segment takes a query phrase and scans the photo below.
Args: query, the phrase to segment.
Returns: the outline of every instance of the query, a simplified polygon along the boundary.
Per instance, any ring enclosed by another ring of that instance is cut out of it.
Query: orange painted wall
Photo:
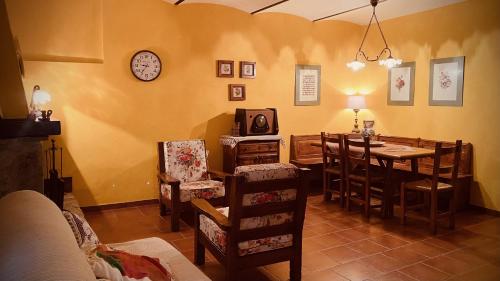
[[[390,107],[386,105],[387,71],[375,65],[370,65],[361,73],[351,73],[344,64],[353,58],[365,27],[343,22],[329,21],[313,23],[298,17],[281,14],[261,14],[252,16],[237,10],[216,5],[186,4],[176,7],[159,0],[95,0],[90,6],[81,5],[81,0],[72,0],[65,3],[79,8],[86,16],[66,20],[67,24],[54,31],[58,43],[44,45],[45,54],[57,49],[59,58],[38,56],[26,62],[25,89],[38,84],[52,93],[54,116],[63,121],[63,134],[59,139],[66,149],[65,173],[74,177],[75,192],[82,205],[95,205],[148,199],[157,197],[156,171],[157,159],[155,143],[159,140],[205,138],[210,152],[210,166],[221,168],[221,149],[218,143],[218,137],[229,132],[235,107],[257,108],[278,107],[281,134],[288,142],[290,134],[308,134],[323,131],[349,131],[352,125],[353,112],[345,109],[345,93],[348,88],[368,91],[369,110],[362,110],[360,120],[375,118],[377,133],[444,139],[461,138],[474,144],[475,150],[474,162],[477,184],[474,191],[474,203],[494,209],[500,209],[499,180],[497,173],[500,151],[491,143],[498,134],[498,93],[500,86],[493,77],[496,64],[494,51],[499,49],[498,2],[490,0],[476,0],[383,22],[383,28],[396,54],[404,59],[417,61],[415,107]],[[429,58],[466,55],[464,108],[432,107],[427,106],[428,69]],[[294,107],[294,66],[298,63],[322,65],[321,106]],[[139,49],[152,49],[162,58],[164,69],[160,78],[151,83],[140,82],[130,74],[129,59]],[[27,0],[6,0],[14,34],[22,32],[21,38],[32,38],[39,34],[46,34],[50,25],[36,24],[23,11],[37,4]],[[215,78],[215,63],[216,59],[248,60],[257,62],[257,79]],[[247,84],[247,100],[243,102],[228,102],[227,85],[231,83]],[[65,29],[87,24],[93,28],[91,34],[73,34]],[[43,14],[59,13],[40,3],[36,8]],[[288,161],[288,148],[282,148],[282,162]],[[22,47],[33,49],[33,43],[20,41]],[[85,53],[75,52],[77,47]]]

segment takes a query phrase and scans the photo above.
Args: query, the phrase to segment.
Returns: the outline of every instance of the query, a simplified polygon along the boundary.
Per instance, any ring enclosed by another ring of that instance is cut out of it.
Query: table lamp
[[[355,113],[355,120],[354,127],[352,131],[354,133],[360,133],[360,129],[358,127],[358,113],[361,109],[365,109],[366,107],[365,101],[365,97],[361,95],[349,95],[347,101],[347,108],[352,109]]]
[[[46,104],[50,102],[51,101],[51,97],[49,93],[45,91],[40,89],[41,88],[37,85],[34,86],[30,105],[30,118],[36,121],[43,120],[41,119],[47,118],[47,116],[42,116],[43,114],[42,113],[41,106]],[[53,111],[49,110],[51,114],[51,112]],[[47,111],[45,114],[46,115]],[[49,116],[50,118],[50,113]]]

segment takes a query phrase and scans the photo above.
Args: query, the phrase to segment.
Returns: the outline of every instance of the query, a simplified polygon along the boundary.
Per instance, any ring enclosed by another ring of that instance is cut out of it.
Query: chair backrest
[[[322,152],[323,162],[323,169],[327,168],[337,166],[343,171],[344,165],[344,143],[342,134],[329,134],[321,131]]]
[[[292,164],[284,163],[265,164],[236,167],[230,187],[230,202],[228,218],[232,225],[228,243],[228,254],[237,254],[238,248],[238,244],[242,242],[259,239],[280,239],[287,236],[293,244],[288,246],[292,247],[301,245],[303,224],[307,197],[307,188],[302,171]],[[276,251],[270,251],[270,256]],[[252,254],[248,252],[239,255]]]
[[[433,191],[437,190],[438,181],[441,174],[451,174],[451,184],[455,185],[459,169],[460,158],[461,154],[462,142],[461,140],[457,140],[454,145],[444,147],[442,142],[437,142],[435,148],[434,162],[432,178],[432,183],[431,188]],[[442,158],[448,157],[453,156],[453,161],[451,165],[442,165]]]
[[[344,138],[344,145],[345,157],[346,165],[345,163],[346,174],[349,174],[360,167],[360,168],[364,169],[366,178],[369,179],[370,175],[370,162],[371,158],[370,151],[370,141],[369,137],[364,137],[361,142],[360,139],[352,139],[345,135]]]
[[[182,183],[209,179],[208,178],[207,157],[204,140],[187,140],[183,141],[172,141],[160,142],[158,143],[159,167],[160,172],[165,173],[177,179]]]

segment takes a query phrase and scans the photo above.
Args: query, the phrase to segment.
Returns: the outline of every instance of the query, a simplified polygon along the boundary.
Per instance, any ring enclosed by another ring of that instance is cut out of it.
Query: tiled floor
[[[375,215],[368,221],[364,220],[359,212],[354,211],[349,213],[339,208],[336,202],[323,203],[321,196],[311,196],[308,200],[303,243],[303,281],[361,280],[390,281],[423,280],[427,281],[448,280],[485,280],[496,281],[500,280],[500,218],[473,211],[460,212],[457,219],[457,230],[451,231],[444,227],[440,228],[437,236],[429,235],[427,225],[409,219],[409,224],[405,227],[401,226],[398,219],[384,220]],[[144,206],[85,213],[86,217],[104,244],[156,236],[171,243],[192,261],[193,258],[193,229],[183,222],[180,233],[170,233],[169,217],[160,218],[157,204]],[[279,263],[255,269],[250,269],[241,274],[243,281],[288,280],[288,263]],[[224,272],[222,266],[207,252],[207,264],[200,268],[213,280],[223,280]]]

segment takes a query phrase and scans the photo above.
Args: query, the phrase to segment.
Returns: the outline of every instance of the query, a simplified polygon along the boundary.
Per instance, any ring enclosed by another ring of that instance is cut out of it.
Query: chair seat
[[[360,174],[349,174],[348,176],[350,180],[352,180],[358,182],[366,182],[367,180],[365,176]],[[385,177],[383,176],[378,175],[375,175],[371,176],[370,180],[372,184],[375,183],[379,183],[383,182]]]
[[[324,169],[324,172],[333,174],[338,175],[342,174],[341,173],[341,170],[339,166],[332,166],[334,167],[329,167]]]
[[[286,235],[281,235],[252,240],[244,241],[238,243],[238,252],[239,256],[243,256],[292,246],[293,237],[290,233]],[[288,212],[286,213],[282,213],[269,215],[258,217],[254,217],[241,219],[240,228],[241,230],[252,229],[269,226],[278,225],[293,221],[293,212]],[[225,253],[227,248],[227,232],[221,229],[215,222],[205,215],[200,215],[200,229],[218,249]],[[219,208],[216,210],[227,217],[229,212],[229,207]]]
[[[426,191],[430,192],[431,190],[432,181],[429,179],[424,179],[422,180],[421,180],[410,182],[405,183],[404,186],[405,189],[410,189],[415,190]],[[443,191],[451,189],[453,186],[449,184],[440,182],[438,182],[437,189],[439,191]]]
[[[180,202],[187,202],[191,200],[196,198],[209,199],[222,197],[225,195],[225,191],[223,183],[219,181],[211,180],[205,180],[201,181],[197,181],[181,183],[180,186]],[[171,186],[167,184],[161,184],[161,192],[164,197],[171,199]]]

